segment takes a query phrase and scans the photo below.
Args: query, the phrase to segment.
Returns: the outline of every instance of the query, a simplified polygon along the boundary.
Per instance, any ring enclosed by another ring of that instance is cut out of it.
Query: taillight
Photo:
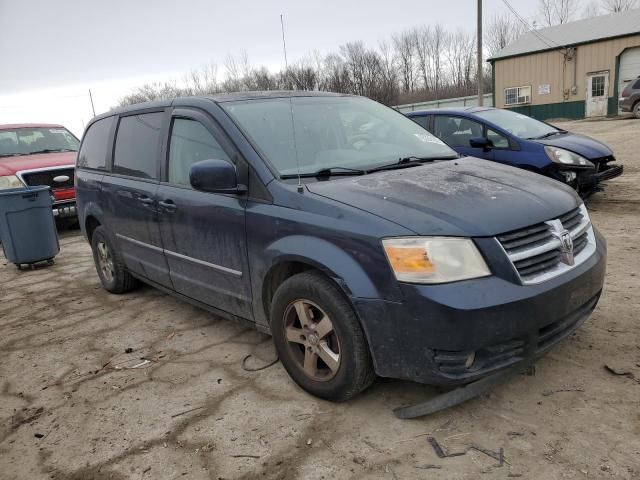
[[[627,87],[624,88],[621,94],[621,97],[624,98],[629,97],[631,94],[631,84],[628,84]]]

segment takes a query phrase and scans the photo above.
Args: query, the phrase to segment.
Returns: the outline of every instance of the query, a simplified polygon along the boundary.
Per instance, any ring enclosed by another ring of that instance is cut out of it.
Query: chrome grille
[[[587,211],[585,207],[581,206],[566,213],[557,218],[518,230],[499,235],[497,238],[517,271],[523,284],[539,283],[559,275],[581,263],[593,254],[595,250],[595,239]],[[573,244],[573,252],[574,264],[570,265],[563,262],[563,252],[560,239],[555,235],[551,226],[552,220],[559,220],[564,228],[568,230]]]

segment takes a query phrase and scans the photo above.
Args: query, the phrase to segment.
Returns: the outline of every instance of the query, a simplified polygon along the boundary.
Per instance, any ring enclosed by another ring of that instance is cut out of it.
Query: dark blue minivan
[[[418,111],[407,113],[409,117],[442,140],[461,154],[486,159],[536,172],[560,181],[572,187],[584,198],[601,189],[604,181],[622,175],[623,167],[614,163],[616,159],[608,146],[592,138],[563,130],[549,124],[510,110],[487,107],[456,108]]]
[[[312,394],[335,401],[346,400],[369,386],[376,375],[442,385],[462,384],[530,362],[576,330],[594,309],[601,293],[605,271],[605,241],[591,223],[585,206],[572,188],[539,175],[458,154],[434,136],[398,112],[362,97],[312,92],[247,92],[203,98],[183,98],[129,106],[94,118],[86,129],[77,160],[77,203],[82,228],[92,248],[99,278],[106,291],[126,293],[142,281],[227,318],[247,321],[272,334],[279,357],[292,379]]]

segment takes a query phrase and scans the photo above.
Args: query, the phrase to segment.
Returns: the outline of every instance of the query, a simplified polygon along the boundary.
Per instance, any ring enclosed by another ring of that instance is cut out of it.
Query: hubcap
[[[285,313],[284,332],[290,350],[298,365],[307,376],[317,381],[326,381],[332,379],[338,371],[340,364],[341,356],[340,343],[330,318],[322,309],[312,302],[307,300],[296,300],[289,305]]]
[[[107,282],[111,282],[114,277],[114,266],[112,257],[109,249],[107,245],[104,241],[99,241],[97,244],[97,253],[98,265],[103,277]]]

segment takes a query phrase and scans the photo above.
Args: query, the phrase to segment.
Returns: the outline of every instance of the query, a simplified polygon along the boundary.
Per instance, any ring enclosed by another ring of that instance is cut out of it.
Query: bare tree
[[[631,10],[639,7],[639,0],[603,0],[603,9],[608,13],[614,13]]]
[[[542,21],[545,26],[552,26],[566,23],[572,21],[576,15],[577,11],[577,5],[579,0],[539,0],[539,11]]]
[[[490,57],[494,55],[518,38],[524,33],[526,29],[522,23],[513,17],[507,14],[497,14],[492,17],[487,26],[485,27],[484,42]]]
[[[386,41],[381,41],[376,48],[369,48],[362,42],[350,42],[339,47],[338,51],[322,55],[317,51],[305,58],[291,62],[288,69],[273,73],[266,66],[251,65],[246,52],[225,57],[221,76],[215,63],[191,71],[179,81],[157,82],[138,87],[120,101],[121,105],[186,95],[206,95],[230,91],[287,89],[298,90],[322,90],[363,95],[389,105],[466,95],[476,91],[478,66],[475,57],[475,38],[473,33],[461,31],[449,33],[439,24],[399,32]],[[487,44],[491,52],[504,46],[519,33],[517,26],[506,18],[495,18],[487,32]],[[481,68],[483,76],[488,74]]]
[[[390,105],[397,99],[398,89],[398,78],[394,63],[392,48],[388,42],[383,41],[379,43],[380,58],[381,84],[382,91],[379,100],[383,103]]]
[[[472,88],[475,64],[474,35],[460,30],[455,33],[450,35],[445,51],[445,55],[447,62],[450,83],[461,92],[468,93]]]
[[[416,68],[415,61],[415,42],[416,40],[414,31],[406,31],[392,36],[392,44],[394,49],[397,65],[401,78],[403,91],[408,92],[413,92],[415,85],[415,72]]]

